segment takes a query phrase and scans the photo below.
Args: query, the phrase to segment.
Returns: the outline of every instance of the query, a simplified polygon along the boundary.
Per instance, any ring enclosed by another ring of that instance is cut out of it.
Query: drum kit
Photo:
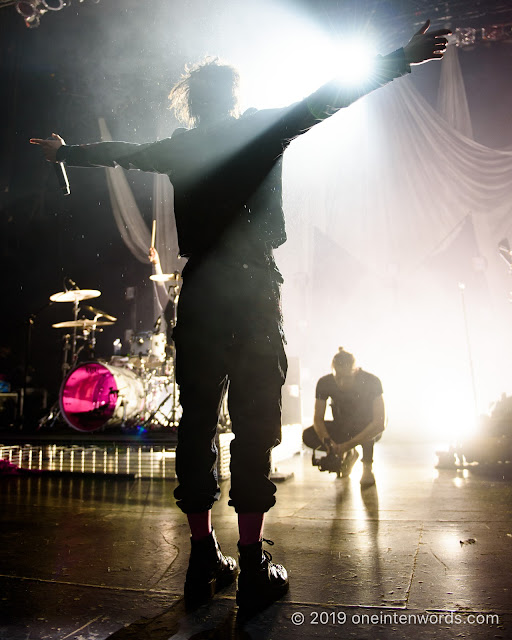
[[[174,345],[167,345],[166,334],[159,331],[160,321],[155,330],[134,334],[129,341],[128,353],[123,354],[117,353],[106,360],[95,358],[96,334],[117,321],[116,317],[92,306],[80,303],[101,296],[101,291],[93,289],[80,289],[74,284],[74,288],[53,294],[50,298],[52,302],[73,304],[73,319],[53,324],[54,329],[64,329],[62,370],[63,376],[58,402],[40,422],[40,427],[49,423],[54,424],[59,417],[74,429],[84,432],[90,432],[108,427],[137,428],[176,428],[181,414],[174,371]],[[176,274],[158,274],[161,282],[175,281],[169,291],[174,316],[169,320],[174,323],[180,276]],[[83,311],[89,312],[94,318],[79,317]]]

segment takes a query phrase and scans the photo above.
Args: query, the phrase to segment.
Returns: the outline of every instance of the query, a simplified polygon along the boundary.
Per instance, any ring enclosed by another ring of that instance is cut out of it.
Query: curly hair
[[[348,365],[353,366],[355,363],[355,359],[354,355],[344,350],[343,347],[339,347],[338,352],[334,356],[332,362],[332,366],[335,370],[339,366],[346,366]]]
[[[168,97],[170,101],[169,108],[174,111],[179,121],[189,128],[198,124],[199,115],[195,105],[204,99],[205,92],[215,92],[219,103],[228,115],[238,116],[238,105],[239,73],[233,66],[223,63],[216,57],[207,57],[193,65],[185,67],[185,72],[171,90]]]

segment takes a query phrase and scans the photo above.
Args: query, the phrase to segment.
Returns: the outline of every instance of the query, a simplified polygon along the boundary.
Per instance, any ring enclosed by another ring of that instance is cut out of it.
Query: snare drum
[[[145,395],[143,382],[137,374],[129,369],[98,362],[88,362],[81,364],[73,369],[64,380],[59,395],[60,408],[63,416],[70,426],[79,431],[86,432],[93,431],[102,427],[135,424],[143,415],[145,400]]]

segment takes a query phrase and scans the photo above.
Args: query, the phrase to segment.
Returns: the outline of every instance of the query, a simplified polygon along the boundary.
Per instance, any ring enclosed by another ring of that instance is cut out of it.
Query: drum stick
[[[154,248],[155,246],[156,227],[156,220],[153,220],[152,227],[151,244],[151,248]]]

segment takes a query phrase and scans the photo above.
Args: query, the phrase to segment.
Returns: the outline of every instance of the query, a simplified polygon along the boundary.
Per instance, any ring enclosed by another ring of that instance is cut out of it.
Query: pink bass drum
[[[63,416],[70,426],[79,431],[90,432],[102,427],[134,424],[143,414],[145,396],[143,384],[140,378],[131,370],[97,362],[88,362],[79,365],[72,370],[65,379],[60,390],[60,408]]]

